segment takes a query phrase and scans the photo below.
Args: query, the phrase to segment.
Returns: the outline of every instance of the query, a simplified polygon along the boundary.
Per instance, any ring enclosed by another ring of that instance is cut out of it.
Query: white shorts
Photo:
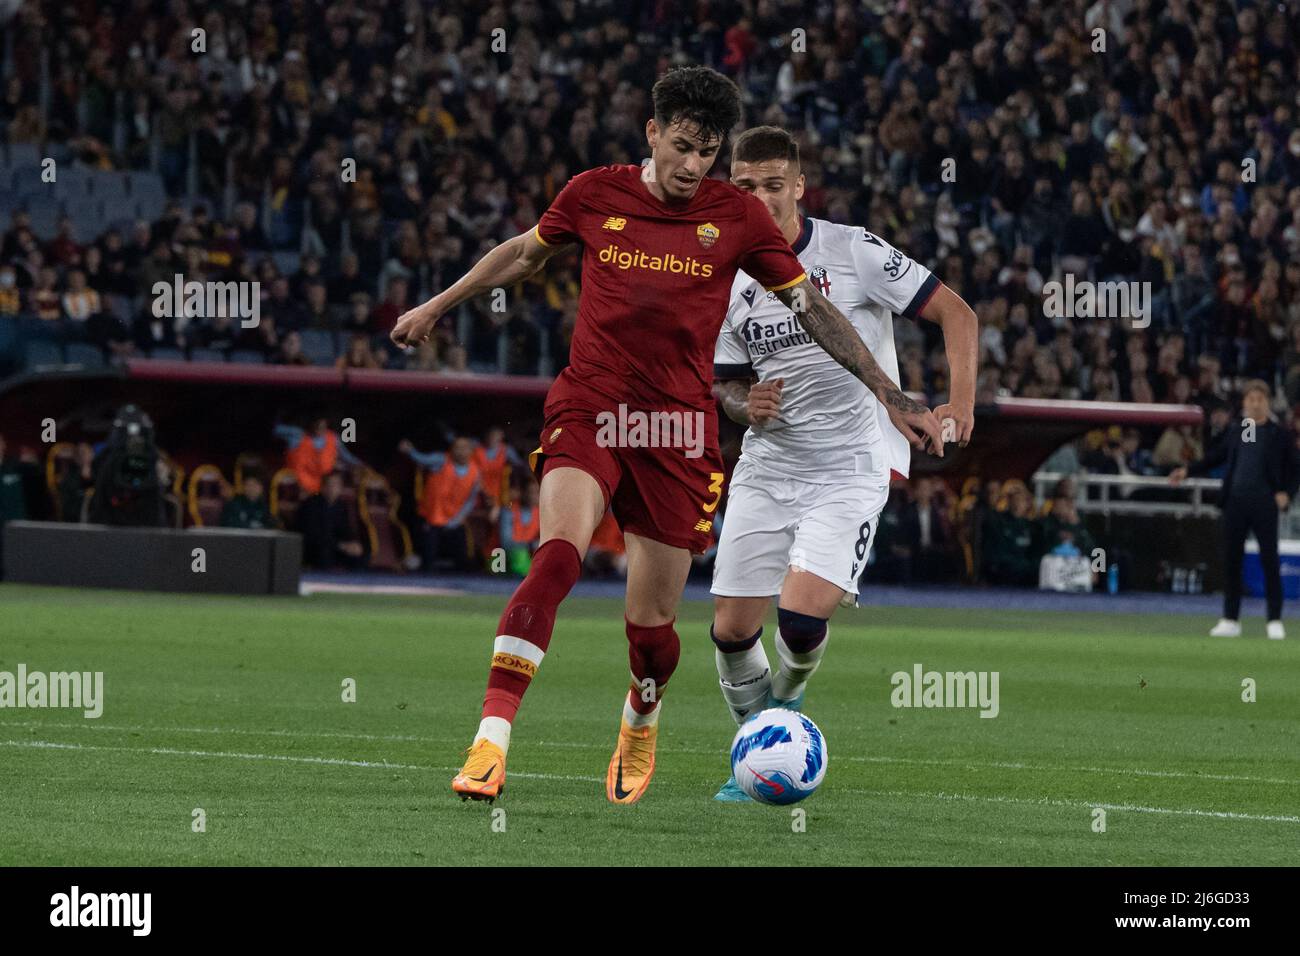
[[[853,595],[857,595],[857,579],[866,565],[878,523],[889,494],[888,468],[848,476],[834,483],[814,483],[777,475],[741,457],[732,476],[714,570],[712,594],[730,597],[766,597],[779,595],[789,567],[808,571]]]

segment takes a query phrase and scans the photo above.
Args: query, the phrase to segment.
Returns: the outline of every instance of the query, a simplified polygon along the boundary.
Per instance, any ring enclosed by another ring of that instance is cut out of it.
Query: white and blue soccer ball
[[[734,738],[730,756],[733,775],[737,783],[748,796],[759,802],[782,805],[795,803],[811,795],[823,781],[827,769],[828,755],[824,736],[812,720],[799,712],[782,708],[772,708],[763,711],[743,724]]]

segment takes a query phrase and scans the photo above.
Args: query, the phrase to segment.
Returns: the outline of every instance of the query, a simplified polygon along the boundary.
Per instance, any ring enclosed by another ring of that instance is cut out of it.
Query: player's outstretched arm
[[[491,289],[510,286],[535,274],[550,257],[565,250],[568,246],[543,244],[535,234],[534,228],[497,246],[480,259],[464,276],[447,289],[405,313],[400,317],[391,335],[392,342],[400,346],[413,346],[426,340],[440,317],[465,301]]]
[[[935,408],[934,413],[941,424],[951,419],[953,435],[945,436],[964,447],[969,443],[974,425],[974,406],[978,360],[978,318],[964,299],[941,283],[920,314],[921,318],[934,322],[942,328],[950,374],[948,403]]]
[[[795,286],[775,292],[779,299],[799,315],[801,325],[828,354],[865,384],[882,403],[894,424],[913,446],[929,451],[939,457],[943,457],[943,444],[938,421],[928,408],[905,395],[889,378],[876,361],[848,319],[810,282],[804,281]]]

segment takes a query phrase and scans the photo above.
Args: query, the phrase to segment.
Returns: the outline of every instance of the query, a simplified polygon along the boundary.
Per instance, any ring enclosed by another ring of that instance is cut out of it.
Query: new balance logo
[[[625,228],[627,222],[626,218],[620,217],[608,217],[602,227],[604,230],[621,231]]]
[[[697,531],[707,533],[711,531],[712,523],[710,520],[699,520],[694,527],[694,530]]]

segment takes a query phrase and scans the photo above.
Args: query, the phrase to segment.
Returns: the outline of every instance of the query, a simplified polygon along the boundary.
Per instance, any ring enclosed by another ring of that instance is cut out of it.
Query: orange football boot
[[[504,792],[506,756],[504,750],[483,737],[469,749],[467,759],[462,769],[452,780],[452,790],[464,799],[469,799],[493,801]]]
[[[607,771],[607,798],[615,804],[634,804],[645,793],[655,770],[655,749],[657,737],[657,726],[633,728],[624,719],[621,724],[617,745]]]

